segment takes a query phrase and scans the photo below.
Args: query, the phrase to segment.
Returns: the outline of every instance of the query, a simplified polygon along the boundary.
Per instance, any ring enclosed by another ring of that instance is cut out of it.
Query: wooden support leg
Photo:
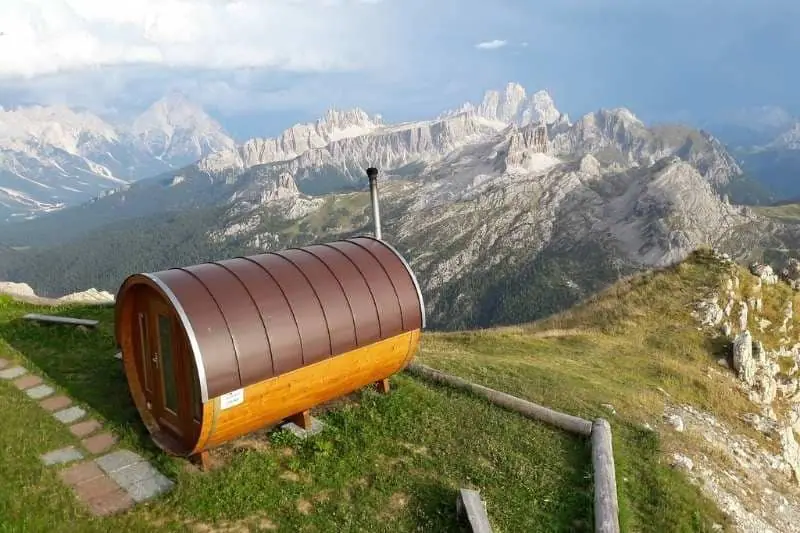
[[[388,394],[390,391],[390,383],[388,377],[387,379],[383,379],[375,383],[378,391],[379,392],[383,394]]]
[[[192,455],[190,458],[191,461],[198,465],[201,471],[209,471],[211,468],[211,463],[208,451],[204,451],[197,454]]]
[[[305,430],[309,430],[312,425],[311,416],[309,410],[304,411],[291,416],[288,420],[294,423],[301,428]]]

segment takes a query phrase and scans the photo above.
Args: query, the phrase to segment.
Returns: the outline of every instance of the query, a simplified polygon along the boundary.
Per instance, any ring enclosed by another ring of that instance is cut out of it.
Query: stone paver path
[[[175,483],[158,471],[143,458],[132,451],[121,449],[114,450],[118,440],[110,431],[104,431],[101,423],[93,419],[85,419],[87,411],[73,403],[69,397],[57,394],[53,387],[43,382],[41,377],[28,373],[27,369],[0,358],[0,380],[10,381],[43,409],[67,427],[72,435],[80,441],[80,446],[74,445],[48,452],[39,457],[47,467],[60,468],[59,477],[95,516],[104,516],[126,510],[137,503],[149,500],[171,490]]]

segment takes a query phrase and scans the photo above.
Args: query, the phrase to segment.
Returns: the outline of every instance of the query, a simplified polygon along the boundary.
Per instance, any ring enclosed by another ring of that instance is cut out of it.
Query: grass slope
[[[70,531],[179,531],[211,531],[275,530],[280,531],[461,531],[455,522],[454,503],[458,486],[477,487],[487,500],[489,514],[497,531],[592,531],[592,481],[588,443],[508,413],[471,396],[420,382],[403,374],[393,378],[393,393],[386,397],[367,390],[337,404],[321,415],[330,430],[304,443],[281,432],[264,432],[237,440],[214,454],[224,465],[206,475],[190,471],[180,461],[160,455],[151,444],[129,400],[120,363],[113,358],[112,310],[76,307],[62,312],[102,320],[100,331],[84,333],[70,328],[34,326],[16,319],[30,307],[0,299],[0,352],[23,361],[94,411],[122,434],[124,443],[150,457],[179,484],[172,494],[119,517],[92,521],[57,482],[55,472],[39,465],[38,454],[71,441],[69,435],[9,384],[0,382],[0,443],[4,451],[0,465],[0,516],[7,517],[0,531],[47,531],[51,523],[67,524]],[[705,338],[689,320],[689,306],[703,290],[719,286],[720,268],[701,253],[679,267],[630,279],[568,313],[529,326],[460,333],[426,333],[420,360],[426,364],[576,415],[607,418],[612,422],[623,531],[710,531],[713,523],[727,524],[721,512],[664,459],[677,444],[672,433],[644,430],[640,424],[659,420],[665,403],[661,387],[676,400],[708,409],[740,429],[736,413],[747,411],[746,400],[729,386],[706,379],[705,370],[721,348]],[[605,403],[612,404],[618,414],[610,415]]]
[[[796,223],[800,222],[800,203],[784,203],[768,206],[759,206],[754,208],[757,213],[770,218],[789,223]]]

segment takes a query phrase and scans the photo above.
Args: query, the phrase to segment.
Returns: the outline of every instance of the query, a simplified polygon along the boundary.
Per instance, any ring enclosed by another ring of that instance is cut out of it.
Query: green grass
[[[393,378],[393,391],[388,397],[366,390],[321,415],[329,430],[304,443],[283,432],[264,432],[236,441],[214,453],[223,465],[209,473],[189,472],[184,461],[163,456],[151,443],[131,403],[120,362],[113,358],[112,309],[78,307],[43,311],[100,319],[99,331],[84,331],[62,326],[38,326],[18,319],[32,308],[0,297],[0,353],[21,362],[73,397],[122,435],[123,444],[154,460],[163,472],[177,481],[177,488],[169,495],[116,518],[91,519],[57,480],[55,468],[40,465],[39,454],[78,441],[8,382],[0,382],[0,443],[4,452],[0,460],[0,531],[50,531],[58,524],[61,531],[203,531],[201,524],[211,524],[223,531],[246,531],[273,524],[281,531],[462,531],[455,518],[455,500],[459,487],[479,488],[488,502],[490,517],[499,531],[591,531],[592,521],[592,484],[588,443],[496,408],[476,398],[426,384],[403,375]]]
[[[738,432],[751,436],[766,445],[762,436],[740,419],[740,414],[754,410],[752,404],[728,380],[708,378],[708,367],[718,368],[716,359],[729,354],[729,343],[700,331],[690,315],[693,304],[718,287],[727,270],[702,251],[681,265],[658,272],[633,276],[569,311],[534,324],[481,331],[433,334],[425,338],[420,361],[436,368],[565,412],[591,419],[602,415],[612,423],[623,529],[634,531],[702,531],[697,522],[712,519],[725,524],[718,511],[666,463],[665,455],[680,450],[698,451],[695,443],[681,441],[673,431],[655,433],[641,429],[642,424],[659,425],[663,414],[666,390],[674,403],[686,403],[711,412]],[[776,303],[792,294],[783,286],[765,287],[766,316],[775,316],[783,306]],[[603,404],[612,404],[617,414],[612,416]]]
[[[52,470],[39,466],[38,454],[69,442],[70,436],[10,385],[0,382],[0,441],[5,452],[0,460],[0,494],[0,516],[11,517],[4,531],[47,531],[48,519],[69,524],[73,531],[177,531],[185,528],[204,532],[203,523],[231,533],[275,526],[277,531],[466,531],[456,523],[454,503],[459,486],[477,488],[484,495],[495,531],[592,531],[592,481],[589,443],[506,412],[470,395],[425,383],[405,374],[394,377],[392,393],[386,397],[366,389],[320,413],[329,430],[309,441],[301,442],[284,432],[263,431],[235,441],[214,452],[223,465],[207,474],[186,470],[184,461],[166,457],[153,447],[130,402],[120,362],[114,359],[111,309],[76,307],[58,312],[101,320],[99,331],[85,332],[58,326],[37,326],[16,320],[30,307],[0,298],[0,352],[11,354],[83,403],[122,434],[124,443],[155,461],[178,485],[170,495],[116,518],[91,520],[58,484]],[[753,407],[729,380],[708,378],[707,371],[730,347],[700,331],[689,316],[694,302],[719,287],[728,270],[701,252],[679,266],[630,278],[569,311],[530,325],[457,333],[425,333],[419,360],[425,364],[590,420],[601,415],[612,422],[622,531],[709,532],[713,523],[731,527],[720,511],[666,459],[673,450],[701,451],[701,444],[669,430],[647,431],[641,424],[660,425],[667,392],[674,403],[687,403],[711,412],[735,430],[765,441],[738,416]],[[793,295],[780,286],[765,288],[765,313],[770,319],[783,308],[778,301]],[[750,288],[742,271],[742,293]],[[613,404],[615,415],[603,405]]]
[[[789,203],[791,204],[786,204],[771,206],[754,206],[753,209],[758,214],[784,222],[791,223],[795,223],[800,222],[800,204],[796,203]]]

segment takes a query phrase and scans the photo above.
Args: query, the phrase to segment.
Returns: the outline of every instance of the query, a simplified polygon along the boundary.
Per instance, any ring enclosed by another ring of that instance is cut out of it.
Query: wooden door
[[[178,350],[180,343],[177,338],[180,331],[172,309],[163,300],[153,297],[150,301],[150,311],[149,315],[152,333],[150,343],[152,354],[151,360],[153,368],[155,390],[152,413],[162,427],[170,430],[176,437],[181,438],[184,434],[181,414],[182,414],[181,382],[180,377],[183,372]]]

